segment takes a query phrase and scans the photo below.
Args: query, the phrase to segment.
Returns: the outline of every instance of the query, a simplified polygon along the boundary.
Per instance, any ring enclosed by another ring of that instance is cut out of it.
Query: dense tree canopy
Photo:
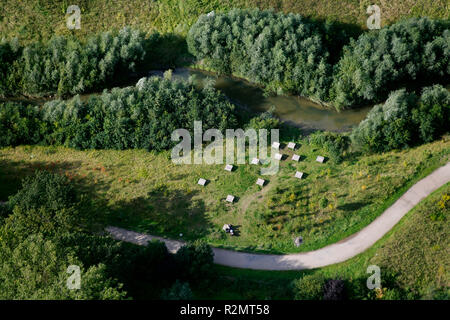
[[[0,146],[13,146],[26,143],[32,144],[37,143],[63,145],[80,149],[125,149],[140,148],[150,150],[160,150],[168,148],[174,144],[171,140],[171,135],[174,130],[183,128],[193,132],[194,121],[202,121],[203,129],[215,128],[222,131],[236,126],[236,118],[234,112],[234,105],[210,85],[198,90],[192,82],[176,81],[155,77],[141,79],[136,87],[116,88],[98,95],[91,96],[89,100],[83,101],[77,96],[68,101],[54,100],[46,103],[41,109],[31,105],[26,106],[16,103],[8,103],[0,104]]]
[[[131,298],[172,299],[193,296],[189,284],[200,285],[211,274],[210,270],[213,259],[212,249],[203,244],[189,244],[181,249],[177,255],[170,254],[163,242],[151,242],[146,247],[117,241],[92,231],[91,224],[87,219],[96,219],[86,211],[81,197],[77,197],[73,186],[67,177],[39,170],[35,175],[24,180],[22,189],[8,200],[7,206],[0,206],[0,299],[118,299]],[[67,268],[72,265],[80,267],[81,285],[80,289],[71,290],[66,285],[70,274]],[[182,284],[176,279],[184,279]]]
[[[214,14],[202,15],[190,29],[187,39],[190,52],[199,59],[204,59],[209,66],[221,73],[233,73],[246,78],[253,82],[265,85],[269,90],[277,92],[289,91],[320,100],[327,100],[331,74],[331,67],[329,63],[329,53],[323,36],[318,26],[308,21],[300,15],[277,13],[273,11],[247,10],[234,9],[224,14]]]
[[[115,34],[107,32],[89,38],[85,43],[74,37],[68,37],[58,36],[45,43],[35,42],[20,48],[16,41],[0,43],[0,96],[9,96],[19,93],[36,96],[58,94],[62,96],[71,95],[105,87],[111,78],[135,69],[136,65],[143,61],[145,54],[143,33],[126,27]]]
[[[367,151],[381,152],[396,149],[404,148],[424,142],[428,142],[434,140],[449,130],[448,124],[450,120],[450,94],[446,89],[439,85],[424,88],[419,98],[415,93],[409,93],[404,89],[392,92],[386,102],[375,106],[369,113],[366,118],[352,131],[352,139],[355,144],[361,148]]]
[[[437,21],[426,18],[413,18],[376,31],[371,31],[362,35],[355,41],[351,41],[350,45],[344,48],[344,54],[335,69],[332,92],[332,104],[339,109],[351,107],[365,103],[380,102],[387,98],[390,91],[400,88],[405,85],[413,85],[413,82],[423,84],[431,84],[446,80],[447,82],[450,74],[450,36],[449,23],[445,21]]]
[[[56,100],[44,105],[42,112],[43,120],[48,123],[49,131],[46,137],[47,142],[53,144],[59,144],[82,149],[96,148],[111,149],[122,149],[141,148],[149,150],[160,150],[172,146],[171,135],[174,130],[184,128],[193,132],[194,121],[202,121],[204,130],[211,128],[222,130],[235,127],[235,119],[233,113],[234,106],[225,97],[209,85],[200,91],[191,83],[154,77],[147,79],[141,79],[136,87],[132,87],[120,89],[117,88],[97,96],[92,96],[88,101],[83,102],[77,97],[68,102]]]
[[[424,18],[416,18],[403,21],[376,31],[365,32],[355,40],[327,24],[312,22],[298,15],[277,13],[273,11],[245,10],[235,9],[226,13],[202,15],[190,29],[187,40],[190,52],[210,68],[222,73],[232,73],[264,86],[270,91],[282,93],[287,91],[304,96],[332,105],[338,109],[353,107],[374,102],[380,102],[387,98],[390,91],[398,89],[406,85],[427,85],[447,81],[450,73],[450,33],[448,21],[441,21]],[[342,48],[349,39],[350,43]]]

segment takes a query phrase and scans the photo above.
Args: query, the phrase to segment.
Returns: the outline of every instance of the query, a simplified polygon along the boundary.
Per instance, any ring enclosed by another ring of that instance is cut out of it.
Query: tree
[[[46,236],[52,236],[60,233],[67,232],[80,231],[87,227],[87,218],[79,209],[74,189],[66,177],[55,174],[48,173],[44,171],[37,171],[35,176],[25,178],[22,183],[22,189],[15,195],[9,198],[9,205],[12,209],[12,214],[10,214],[4,224],[20,238],[26,235],[40,233]]]
[[[253,82],[264,85],[268,91],[279,93],[291,92],[323,101],[328,100],[328,94],[331,83],[331,74],[332,70],[330,54],[328,47],[331,43],[326,40],[326,32],[333,28],[322,28],[317,24],[311,23],[299,15],[277,13],[272,10],[263,10],[234,9],[225,13],[210,15],[202,15],[189,31],[187,38],[189,51],[208,66],[220,73],[235,74],[244,77]]]
[[[336,108],[341,109],[382,101],[387,98],[390,92],[412,83],[420,81],[425,84],[444,82],[449,75],[448,63],[450,59],[450,52],[448,48],[448,39],[450,38],[449,21],[432,20],[428,18],[413,18],[399,22],[375,32],[368,32],[363,34],[355,41],[350,41],[349,45],[344,48],[342,57],[335,68],[331,91],[332,103]]]
[[[177,264],[180,269],[180,279],[191,281],[194,283],[198,283],[208,279],[211,275],[211,271],[213,263],[213,257],[214,255],[210,246],[204,243],[189,243],[178,250],[175,256],[175,260]]]
[[[189,283],[176,280],[176,281],[170,289],[164,291],[161,297],[164,300],[192,300],[193,298],[193,294],[190,288]]]
[[[351,138],[354,144],[358,147],[366,151],[373,152],[380,152],[405,148],[422,143],[433,141],[449,130],[447,124],[450,119],[450,94],[446,89],[439,85],[424,88],[420,97],[417,97],[415,93],[409,93],[404,89],[392,92],[385,103],[375,106],[368,114],[366,118],[352,131]]]

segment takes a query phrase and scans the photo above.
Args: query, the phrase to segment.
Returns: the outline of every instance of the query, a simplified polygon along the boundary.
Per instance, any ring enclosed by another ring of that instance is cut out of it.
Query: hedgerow
[[[75,37],[57,36],[45,43],[39,42],[34,42],[23,47],[19,46],[16,41],[4,42],[0,45],[0,96],[10,96],[19,93],[36,96],[42,96],[56,94],[63,96],[71,95],[97,89],[103,89],[112,78],[135,69],[136,65],[143,61],[145,55],[144,44],[145,39],[143,33],[129,28],[124,28],[116,34],[107,32],[88,38],[86,42],[82,42]]]
[[[352,40],[348,46],[344,48],[343,56],[335,68],[333,84],[331,92],[333,105],[338,109],[342,109],[372,102],[380,102],[386,99],[390,92],[406,85],[429,85],[447,81],[450,74],[450,22],[433,20],[426,18],[413,18],[376,31],[370,31],[360,36],[356,41]]]
[[[329,53],[319,27],[299,15],[277,13],[271,10],[260,11],[256,9],[250,10],[233,9],[226,13],[202,15],[191,28],[187,37],[188,47],[191,53],[199,60],[203,59],[207,65],[220,73],[233,73],[248,79],[253,82],[264,85],[268,90],[278,92],[288,91],[320,100],[327,100],[329,87],[331,82],[331,66],[329,62]]]
[[[68,101],[56,100],[45,103],[40,110],[35,106],[10,103],[0,104],[0,146],[13,146],[21,144],[33,144],[62,145],[79,149],[132,149],[163,150],[175,145],[170,136],[174,130],[181,128],[186,129],[193,133],[194,121],[202,121],[203,131],[213,127],[222,131],[228,128],[234,128],[237,122],[234,113],[234,105],[210,85],[198,90],[192,82],[176,81],[154,77],[141,79],[135,87],[115,88],[110,91],[105,90],[101,95],[92,95],[88,101],[82,101],[78,95]]]
[[[353,131],[351,136],[355,145],[366,151],[373,152],[382,152],[397,149],[406,148],[418,144],[435,140],[444,133],[448,131],[448,124],[450,120],[450,94],[445,88],[440,85],[424,88],[420,96],[408,92],[404,89],[392,92],[386,102],[375,106],[369,113],[366,118]]]

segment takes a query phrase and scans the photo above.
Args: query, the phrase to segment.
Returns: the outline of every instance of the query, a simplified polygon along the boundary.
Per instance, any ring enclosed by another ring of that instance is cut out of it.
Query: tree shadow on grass
[[[182,232],[184,240],[194,240],[202,237],[207,234],[212,225],[205,213],[206,209],[203,200],[197,199],[198,191],[188,192],[182,189],[171,189],[164,185],[153,189],[146,196],[127,200],[117,201],[111,204],[111,199],[106,197],[111,187],[108,182],[101,179],[95,182],[88,177],[84,177],[74,174],[82,165],[80,161],[49,162],[37,161],[14,161],[2,159],[0,163],[0,201],[7,201],[9,196],[16,194],[21,188],[23,178],[34,175],[36,171],[41,170],[68,176],[69,181],[74,184],[75,189],[83,202],[82,210],[87,210],[91,216],[98,217],[98,223],[105,226],[109,224],[129,228],[137,231],[166,236],[173,238],[179,238]]]
[[[205,236],[212,225],[205,213],[205,205],[203,200],[193,199],[199,192],[188,192],[180,189],[170,190],[165,186],[156,188],[149,192],[147,197],[141,197],[117,202],[108,208],[108,223],[114,225],[130,228],[137,231],[157,235],[166,236],[172,238],[181,238],[187,240],[194,240]]]
[[[342,210],[347,211],[356,211],[370,204],[371,203],[355,202],[353,203],[347,203],[339,206],[336,208]]]
[[[0,201],[7,201],[9,196],[16,194],[22,186],[22,180],[26,177],[34,175],[36,171],[42,170],[55,173],[64,174],[65,171],[69,170],[73,170],[82,166],[80,161],[51,162],[37,161],[28,162],[24,161],[14,161],[2,159],[0,162]]]

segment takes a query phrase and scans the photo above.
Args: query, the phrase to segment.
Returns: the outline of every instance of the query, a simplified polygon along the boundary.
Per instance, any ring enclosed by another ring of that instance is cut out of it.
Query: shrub
[[[13,146],[24,144],[35,144],[41,141],[41,128],[42,124],[39,118],[39,110],[37,107],[30,105],[23,105],[19,103],[8,102],[6,103],[0,103],[0,147]]]
[[[447,132],[450,118],[450,94],[444,87],[437,85],[424,88],[419,100],[418,105],[412,112],[412,117],[413,121],[418,128],[420,140],[424,142],[430,142],[435,140],[440,137],[443,133]]]
[[[326,197],[323,197],[319,200],[319,204],[320,208],[324,209],[325,208],[328,206],[329,201]]]
[[[296,300],[323,300],[323,287],[325,282],[325,278],[320,274],[316,273],[309,275],[305,275],[301,278],[293,281],[293,286],[294,296]]]
[[[129,149],[134,148],[160,151],[175,145],[170,136],[175,129],[184,128],[193,133],[194,121],[202,121],[203,129],[216,128],[223,131],[227,128],[235,127],[236,121],[233,113],[234,105],[227,101],[225,96],[209,86],[199,90],[191,83],[153,77],[148,79],[144,78],[139,81],[136,87],[118,88],[113,89],[109,92],[105,91],[100,96],[93,96],[86,102],[82,102],[78,96],[67,102],[58,100],[47,103],[43,106],[42,113],[43,120],[48,123],[48,131],[46,135],[46,143],[62,145],[80,149]]]
[[[421,96],[417,97],[414,93],[409,93],[404,89],[392,92],[385,103],[376,106],[370,111],[365,119],[352,132],[351,137],[355,145],[366,151],[375,152],[382,152],[394,149],[406,148],[420,143],[427,142],[437,138],[448,130],[447,124],[450,119],[450,93],[440,85],[436,85],[432,87],[424,88]]]
[[[179,249],[175,256],[175,260],[180,269],[180,279],[191,281],[198,283],[208,279],[211,274],[211,270],[213,263],[213,257],[214,255],[210,246],[204,243],[191,243],[186,245]]]
[[[15,94],[19,91],[21,74],[21,70],[20,66],[19,59],[22,53],[22,49],[19,45],[17,38],[16,38],[11,41],[7,41],[3,40],[0,43],[0,97],[4,97],[8,95]]]
[[[425,84],[435,83],[440,80],[444,81],[449,75],[450,50],[448,50],[448,44],[450,37],[449,22],[432,20],[427,18],[414,18],[391,25],[376,32],[372,31],[360,36],[356,41],[352,40],[348,46],[344,48],[343,56],[335,68],[334,77],[331,93],[333,105],[339,109],[346,108],[371,102],[379,102],[385,99],[392,90],[398,89],[405,85],[419,81]]]
[[[190,288],[189,283],[176,280],[176,281],[169,290],[165,289],[161,297],[164,300],[192,300],[193,298],[193,294]]]

